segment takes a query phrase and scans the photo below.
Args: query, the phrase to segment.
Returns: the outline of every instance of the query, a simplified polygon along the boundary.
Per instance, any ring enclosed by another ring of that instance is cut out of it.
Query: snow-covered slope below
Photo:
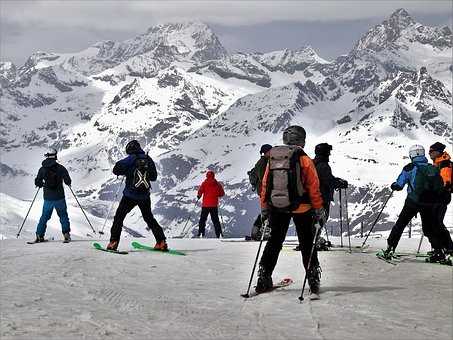
[[[453,330],[450,320],[453,316],[451,306],[453,284],[450,267],[423,263],[410,256],[398,265],[393,266],[377,259],[372,250],[368,253],[348,253],[338,250],[320,253],[320,262],[323,270],[321,282],[321,300],[298,302],[303,278],[300,253],[292,250],[294,246],[284,247],[273,276],[275,282],[287,276],[296,280],[292,286],[247,300],[239,296],[245,292],[258,245],[257,243],[229,243],[216,240],[168,240],[171,247],[186,251],[186,257],[135,251],[125,255],[117,255],[96,251],[88,240],[77,240],[69,244],[53,242],[27,246],[23,240],[6,240],[0,242],[1,261],[0,300],[0,338],[5,339],[114,339],[159,338],[176,340],[195,339],[313,339],[336,340],[340,339],[363,340],[399,339],[404,340],[449,339]],[[419,240],[411,238],[410,242],[401,242],[401,251],[415,251]],[[372,247],[382,247],[385,241],[372,239]],[[124,240],[119,249],[129,249],[129,243]],[[152,244],[154,240],[138,239],[142,242]]]

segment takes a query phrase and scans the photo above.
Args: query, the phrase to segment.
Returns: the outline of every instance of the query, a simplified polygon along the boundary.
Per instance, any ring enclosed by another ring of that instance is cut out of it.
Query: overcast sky
[[[82,50],[96,42],[107,39],[121,41],[135,36],[146,31],[149,27],[160,23],[199,20],[209,24],[225,47],[231,52],[240,51],[246,52],[255,51],[265,52],[285,48],[297,48],[308,44],[316,49],[319,55],[327,59],[332,59],[341,54],[348,53],[355,41],[372,26],[381,22],[391,15],[397,8],[405,8],[417,22],[432,26],[452,25],[452,4],[451,0],[441,1],[252,1],[108,1],[103,0],[95,1],[14,1],[0,0],[0,57],[1,61],[10,60],[19,65],[23,64],[30,54],[38,50],[53,52],[74,52]]]

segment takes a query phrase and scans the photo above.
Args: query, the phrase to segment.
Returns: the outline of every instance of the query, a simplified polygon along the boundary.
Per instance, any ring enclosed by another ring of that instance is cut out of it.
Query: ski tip
[[[97,232],[101,235],[104,235],[104,232],[102,231]]]

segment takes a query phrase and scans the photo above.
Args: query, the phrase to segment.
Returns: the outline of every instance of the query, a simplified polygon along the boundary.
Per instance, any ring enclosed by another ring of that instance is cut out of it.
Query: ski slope
[[[292,286],[246,300],[239,296],[245,292],[258,244],[254,242],[225,242],[209,239],[169,239],[170,247],[188,252],[186,257],[156,253],[132,251],[127,255],[118,255],[93,250],[90,240],[76,240],[68,245],[55,240],[44,244],[26,245],[25,239],[0,241],[1,274],[0,279],[0,339],[168,339],[175,340],[198,339],[353,339],[446,340],[452,338],[452,267],[416,262],[414,257],[394,266],[379,260],[374,255],[375,251],[385,245],[385,239],[370,239],[372,247],[367,253],[348,253],[339,249],[319,253],[322,270],[321,300],[298,302],[303,278],[300,254],[292,249],[292,245],[283,248],[273,277],[275,281],[288,276],[296,280]],[[415,251],[419,239],[402,239],[399,251]],[[125,238],[120,245],[120,250],[131,250],[130,239]],[[353,244],[360,244],[361,239],[353,239]],[[152,238],[140,242],[155,243]],[[425,242],[422,247],[427,250],[429,245]]]

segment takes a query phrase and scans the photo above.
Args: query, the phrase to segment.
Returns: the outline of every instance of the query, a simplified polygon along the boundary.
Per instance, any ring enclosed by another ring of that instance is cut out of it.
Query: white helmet
[[[57,156],[57,150],[53,148],[51,148],[43,155],[47,158],[55,158],[56,160]]]
[[[419,145],[414,145],[410,147],[409,152],[409,157],[412,159],[418,156],[424,156],[425,154],[425,150],[423,146]]]

